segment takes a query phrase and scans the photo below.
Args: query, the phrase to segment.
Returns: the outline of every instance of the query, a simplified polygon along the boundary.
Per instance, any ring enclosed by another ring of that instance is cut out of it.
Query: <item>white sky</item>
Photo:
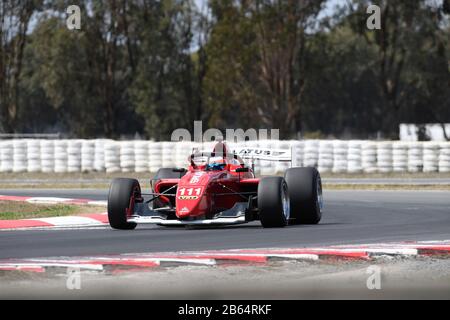
[[[346,0],[328,0],[323,11],[319,16],[319,18],[323,18],[325,16],[330,15],[333,11],[334,7],[338,4],[341,3],[345,4]],[[36,25],[37,21],[37,17],[33,17],[30,22],[29,28],[28,29],[28,33],[31,33],[34,29]],[[208,0],[194,0],[195,5],[200,9],[206,4]],[[429,0],[432,1],[442,1],[440,0]]]
[[[325,7],[324,14],[327,15],[331,13],[335,5],[339,4],[340,3],[345,4],[346,2],[346,0],[328,0]],[[194,0],[195,3],[198,8],[200,8],[209,0]]]

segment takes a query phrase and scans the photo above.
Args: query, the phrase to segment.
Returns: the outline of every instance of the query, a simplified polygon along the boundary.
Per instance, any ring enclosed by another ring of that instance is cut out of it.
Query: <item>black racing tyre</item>
[[[290,212],[289,205],[288,187],[283,177],[266,177],[261,179],[258,186],[257,199],[260,219],[261,223],[264,228],[284,227],[288,224]]]
[[[108,213],[109,223],[112,228],[122,230],[130,230],[136,228],[136,223],[131,223],[127,222],[126,211],[129,208],[132,195],[139,197],[141,196],[141,191],[139,182],[135,179],[121,178],[117,178],[112,181],[110,186],[108,198]]]
[[[321,219],[323,206],[322,187],[320,174],[315,168],[309,167],[303,168],[290,168],[285,173],[285,179],[288,186],[291,214],[291,224],[318,224]]]

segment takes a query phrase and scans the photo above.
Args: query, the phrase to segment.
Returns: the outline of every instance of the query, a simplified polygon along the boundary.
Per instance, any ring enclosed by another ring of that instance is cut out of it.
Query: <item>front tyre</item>
[[[130,230],[136,228],[136,223],[127,222],[127,209],[132,211],[134,206],[134,198],[141,198],[141,191],[139,182],[135,179],[118,178],[113,180],[110,186],[108,198],[108,213],[109,223],[112,228],[122,230]]]
[[[290,208],[288,191],[286,181],[281,177],[265,177],[260,180],[258,187],[258,197],[257,199],[260,219],[261,223],[264,228],[285,227],[288,223],[290,215]]]
[[[306,167],[304,168],[290,168],[285,173],[285,179],[288,187],[291,211],[291,224],[318,224],[322,217],[323,201],[321,177],[317,169],[310,167]]]

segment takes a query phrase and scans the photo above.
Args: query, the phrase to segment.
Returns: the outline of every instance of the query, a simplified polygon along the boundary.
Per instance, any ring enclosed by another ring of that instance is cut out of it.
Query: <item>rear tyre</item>
[[[285,181],[282,177],[267,177],[261,179],[258,186],[258,198],[257,198],[260,220],[263,227],[266,228],[285,227],[288,223],[290,214],[288,190],[287,189],[287,185]]]
[[[130,230],[136,228],[136,223],[127,222],[127,209],[128,209],[135,204],[131,200],[132,196],[137,197],[141,197],[141,191],[139,183],[136,179],[118,178],[111,182],[108,198],[108,213],[109,223],[112,228],[122,230]]]
[[[290,168],[285,173],[285,178],[288,188],[291,212],[291,224],[318,224],[322,216],[323,203],[321,177],[317,169],[310,167],[306,167],[304,168]]]

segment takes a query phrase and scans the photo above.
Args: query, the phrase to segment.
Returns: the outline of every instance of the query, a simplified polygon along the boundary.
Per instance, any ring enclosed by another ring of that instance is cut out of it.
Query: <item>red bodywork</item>
[[[236,168],[244,168],[243,164],[232,163],[224,157],[223,162],[225,166],[220,170],[207,170],[206,166],[198,166],[190,165],[185,175],[179,179],[163,179],[156,182],[154,186],[155,194],[163,193],[170,188],[177,184],[176,191],[176,196],[160,196],[160,201],[175,207],[177,219],[201,219],[213,217],[215,214],[231,208],[238,202],[247,202],[247,198],[235,193],[256,193],[259,179],[255,178],[252,169],[248,168],[248,172],[236,172]],[[169,194],[175,194],[172,189]]]

